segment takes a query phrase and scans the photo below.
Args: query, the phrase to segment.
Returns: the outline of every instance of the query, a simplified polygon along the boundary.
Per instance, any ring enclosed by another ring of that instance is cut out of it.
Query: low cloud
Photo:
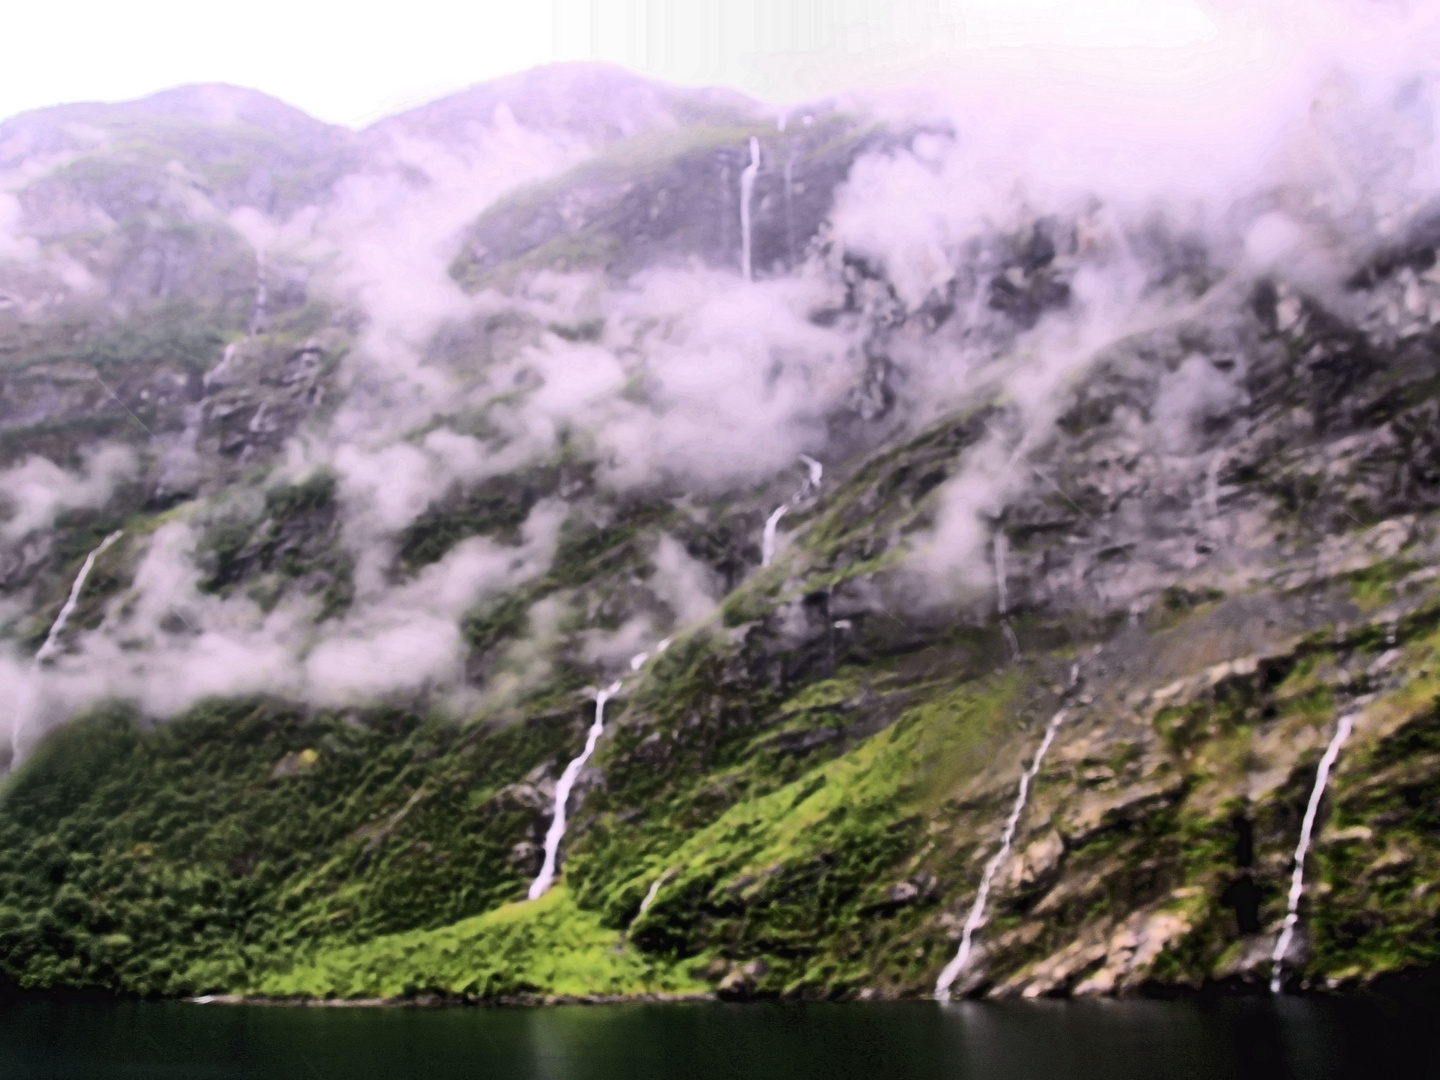
[[[58,515],[68,510],[101,507],[108,501],[119,483],[134,478],[138,471],[138,461],[132,450],[118,446],[106,446],[82,452],[82,467],[76,472],[68,472],[48,459],[37,455],[28,456],[19,464],[0,473],[0,500],[7,515],[0,525],[0,540],[15,542],[38,530],[50,527]]]

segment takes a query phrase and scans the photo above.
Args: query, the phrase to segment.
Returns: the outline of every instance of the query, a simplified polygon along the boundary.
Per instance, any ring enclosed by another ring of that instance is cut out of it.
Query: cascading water
[[[253,337],[262,332],[266,329],[266,312],[267,292],[265,282],[265,260],[263,250],[256,249],[257,274],[253,309],[248,328],[248,336]]]
[[[552,819],[545,838],[543,866],[529,888],[528,897],[533,900],[543,895],[554,882],[558,849],[567,825],[566,813],[569,795],[580,772],[591,756],[604,729],[605,704],[621,689],[622,681],[618,679],[609,686],[597,692],[595,719],[587,733],[586,743],[581,753],[568,764],[556,786]],[[631,657],[629,664],[632,672],[637,672],[651,656],[663,653],[672,641],[668,636],[657,644],[653,652],[643,651]]]
[[[597,693],[595,719],[588,731],[586,742],[581,754],[568,764],[556,786],[553,816],[544,843],[544,858],[541,870],[529,888],[528,897],[533,900],[543,895],[552,885],[555,877],[558,848],[566,829],[567,822],[566,811],[569,795],[581,770],[592,755],[599,738],[604,730],[604,714],[606,702],[622,687],[618,680]]]
[[[795,495],[775,509],[767,519],[762,535],[762,567],[768,567],[773,559],[776,547],[776,534],[779,522],[791,508],[813,494],[818,493],[823,476],[823,464],[809,455],[799,454],[799,460],[807,467],[807,477]]]
[[[1015,802],[1003,829],[1000,846],[996,853],[986,864],[978,893],[963,928],[961,944],[956,955],[941,972],[935,987],[936,1000],[949,1001],[951,986],[969,963],[974,932],[983,924],[986,905],[994,876],[1009,854],[1028,796],[1030,785],[1038,773],[1044,758],[1067,712],[1061,708],[1049,721],[1043,738],[1030,765],[1022,774]]]
[[[72,586],[67,599],[62,607],[45,640],[35,655],[34,662],[37,667],[51,656],[58,646],[60,636],[74,611],[78,603],[80,596],[97,559],[124,534],[121,530],[107,536],[97,547],[88,554]]]
[[[803,453],[799,455],[799,460],[806,465],[808,473],[808,490],[819,491],[823,476],[823,464],[809,455]],[[807,488],[802,488],[801,498],[807,492]]]
[[[1008,540],[1004,531],[997,531],[993,540],[994,571],[997,593],[997,604],[998,612],[1002,618],[1008,614],[1008,593],[1006,559],[1008,552]]]
[[[767,519],[762,536],[762,567],[768,567],[773,559],[776,543],[776,532],[779,522],[788,511],[790,504],[787,502],[778,507]]]
[[[1302,824],[1299,842],[1294,854],[1294,863],[1285,919],[1272,955],[1271,993],[1278,994],[1282,988],[1282,968],[1299,920],[1298,907],[1304,888],[1304,866],[1321,800],[1328,784],[1330,773],[1353,728],[1353,715],[1346,715],[1339,720],[1336,731],[1318,765],[1316,776]]]
[[[672,867],[664,872],[653,881],[641,903],[636,916],[637,919],[647,911],[653,904],[662,886],[673,876],[676,869]]]
[[[1008,594],[1006,561],[1008,553],[1008,540],[1003,530],[997,530],[993,541],[994,569],[997,592],[997,606],[1001,627],[1012,654],[1012,660],[1019,660],[1021,654],[1016,636],[1008,619]]]
[[[42,644],[35,654],[33,666],[36,671],[52,656],[59,646],[60,637],[77,606],[85,585],[97,559],[123,535],[123,531],[117,531],[107,536],[99,545],[88,554],[72,584],[69,594]],[[11,767],[19,762],[21,737],[26,726],[33,702],[28,696],[33,690],[27,691],[27,700],[13,720],[11,734]]]
[[[1205,490],[1206,508],[1211,522],[1217,522],[1220,514],[1219,501],[1219,474],[1224,456],[1224,450],[1218,450],[1212,457],[1206,469],[1205,484]]]
[[[749,141],[751,161],[742,171],[740,181],[740,210],[742,237],[741,258],[743,279],[748,282],[753,280],[752,265],[751,204],[754,184],[760,163],[759,138],[752,136]]]

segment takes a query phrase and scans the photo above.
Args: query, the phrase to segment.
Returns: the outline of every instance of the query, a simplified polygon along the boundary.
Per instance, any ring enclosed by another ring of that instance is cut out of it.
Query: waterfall
[[[213,382],[225,374],[232,362],[238,348],[238,342],[231,342],[224,347],[221,359],[213,368],[203,374],[202,383],[204,387],[209,388]],[[203,411],[204,403],[203,399],[200,407]]]
[[[809,455],[801,453],[798,458],[807,467],[808,475],[808,488],[802,488],[802,493],[808,490],[818,491],[823,477],[823,464]]]
[[[775,553],[776,543],[776,532],[779,522],[791,508],[813,494],[818,494],[823,476],[823,464],[807,454],[799,454],[799,460],[807,467],[807,477],[795,495],[775,509],[767,519],[762,536],[762,568],[769,566]]]
[[[606,703],[621,689],[623,679],[618,679],[595,695],[596,709],[595,719],[587,733],[587,739],[581,754],[568,764],[556,786],[552,820],[546,835],[544,846],[544,859],[541,870],[529,888],[528,898],[533,900],[543,895],[554,882],[558,848],[566,830],[567,822],[566,811],[569,795],[580,772],[591,756],[604,729],[604,712]],[[637,672],[650,657],[664,653],[673,639],[667,636],[651,650],[643,651],[632,656],[629,661],[630,671]]]
[[[997,593],[997,606],[1001,627],[1012,654],[1012,660],[1018,661],[1021,654],[1016,636],[1008,619],[1008,595],[1006,562],[1008,553],[1008,540],[1003,530],[997,530],[993,543],[994,571]]]
[[[98,557],[122,536],[122,531],[116,531],[108,536],[93,550],[89,553],[72,585],[69,595],[61,609],[44,642],[35,655],[34,662],[37,667],[51,656],[58,646],[60,636],[77,605],[86,582]]]
[[[650,886],[645,896],[642,900],[637,917],[644,914],[653,903],[665,879],[663,875],[655,879]]]
[[[741,219],[742,241],[741,258],[743,279],[748,282],[753,280],[752,267],[751,204],[754,182],[760,163],[760,154],[758,138],[752,136],[749,141],[751,160],[741,173],[740,213]]]
[[[1318,765],[1316,776],[1302,824],[1300,836],[1294,855],[1294,863],[1285,919],[1272,955],[1271,993],[1281,992],[1282,967],[1293,938],[1294,931],[1299,919],[1298,908],[1304,888],[1304,867],[1320,802],[1326,789],[1331,771],[1353,727],[1353,715],[1346,715],[1339,720],[1336,731]]]
[[[950,989],[956,979],[964,970],[970,958],[974,932],[983,924],[986,905],[994,876],[1009,854],[1019,822],[1027,801],[1030,784],[1038,773],[1045,755],[1066,715],[1066,710],[1061,709],[1049,721],[1043,738],[1029,767],[1022,773],[1015,802],[1003,830],[999,849],[985,866],[979,890],[963,928],[961,944],[956,955],[941,972],[935,987],[936,1000],[946,1001],[950,999]]]
[[[253,310],[248,329],[248,336],[252,338],[266,329],[266,309],[267,293],[264,276],[265,268],[264,250],[257,249],[256,254],[257,275]]]
[[[1220,496],[1219,487],[1219,474],[1225,451],[1220,450],[1213,455],[1207,467],[1205,481],[1205,496],[1208,514],[1211,521],[1217,521],[1220,515],[1219,500]]]
[[[117,531],[107,536],[98,546],[87,555],[77,576],[73,582],[68,596],[50,629],[45,640],[37,651],[33,660],[33,669],[38,671],[43,663],[51,657],[58,648],[61,634],[77,606],[85,585],[98,557],[123,535],[123,531]],[[11,739],[11,768],[18,764],[20,756],[20,740],[33,704],[33,687],[27,689],[24,703],[12,720]]]
[[[533,900],[542,896],[552,886],[556,873],[556,861],[560,842],[564,835],[567,823],[566,810],[569,795],[580,772],[593,753],[597,742],[604,729],[604,712],[606,703],[620,688],[621,684],[618,680],[596,694],[596,717],[589,730],[583,752],[568,764],[556,786],[553,816],[544,843],[544,859],[541,870],[529,888],[528,897]]]
[[[767,518],[762,537],[762,568],[769,566],[774,556],[776,544],[776,531],[780,520],[788,511],[790,505],[788,502],[781,505]]]
[[[1002,632],[1010,649],[1011,653],[1012,663],[1021,660],[1021,653],[1017,638],[1011,625],[1008,619],[1002,619],[1001,624]]]
[[[645,913],[653,904],[661,887],[674,875],[676,868],[671,867],[660,874],[651,884],[639,908],[636,919]]]

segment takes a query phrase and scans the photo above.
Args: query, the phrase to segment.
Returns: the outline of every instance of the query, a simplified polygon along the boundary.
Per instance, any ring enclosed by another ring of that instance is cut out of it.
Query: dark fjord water
[[[521,1009],[369,1010],[204,1006],[33,998],[0,1004],[0,1078],[298,1078],[328,1080],[489,1078],[551,1080],[634,1080],[736,1078],[927,1080],[931,1078],[1153,1080],[1160,1078],[1303,1078],[1440,1076],[1440,1009],[1433,1004],[1291,999],[1200,1002],[1113,1002],[938,1005],[926,1002],[859,1005],[642,1005]]]

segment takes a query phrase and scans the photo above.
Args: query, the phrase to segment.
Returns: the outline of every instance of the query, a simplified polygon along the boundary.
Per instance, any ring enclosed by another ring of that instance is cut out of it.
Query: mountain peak
[[[114,107],[128,111],[181,118],[222,127],[243,124],[262,129],[283,137],[304,137],[338,129],[279,99],[255,89],[224,83],[196,83],[178,86]]]
[[[469,87],[439,99],[376,122],[365,130],[379,131],[404,130],[435,137],[455,134],[476,123],[489,123],[503,105],[522,127],[578,135],[603,143],[654,128],[707,119],[734,120],[753,117],[760,104],[735,91],[718,88],[685,88],[644,77],[616,65],[594,62],[571,62],[547,65]]]
[[[323,122],[278,99],[257,90],[220,83],[185,84],[138,99],[121,102],[81,102],[58,105],[22,113],[0,122],[0,165],[13,164],[28,156],[80,150],[96,142],[95,132],[125,133],[147,137],[158,135],[155,124],[178,123],[211,133],[242,127],[262,131],[277,140],[297,147],[328,147],[347,136],[346,130]]]

